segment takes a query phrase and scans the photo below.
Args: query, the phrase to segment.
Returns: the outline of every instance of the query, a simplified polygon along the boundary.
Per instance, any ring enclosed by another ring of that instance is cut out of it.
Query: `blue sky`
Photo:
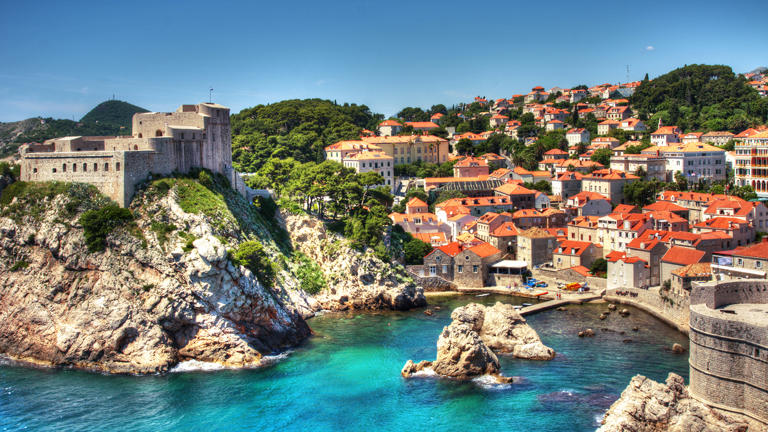
[[[192,0],[15,2],[2,0],[0,10],[0,121],[12,121],[37,116],[78,119],[96,104],[114,96],[154,111],[171,111],[181,104],[207,100],[209,87],[214,87],[214,101],[232,107],[233,113],[250,106],[292,98],[317,97],[366,105],[389,116],[405,106],[450,105],[480,95],[495,98],[525,92],[535,85],[550,86],[626,82],[626,65],[630,65],[630,80],[640,80],[646,72],[652,77],[688,63],[728,64],[740,73],[768,63],[768,25],[764,24],[768,3],[757,1],[748,5],[703,1],[624,2],[587,1],[512,2],[444,1],[439,2],[346,0],[334,2],[275,1],[217,2]]]

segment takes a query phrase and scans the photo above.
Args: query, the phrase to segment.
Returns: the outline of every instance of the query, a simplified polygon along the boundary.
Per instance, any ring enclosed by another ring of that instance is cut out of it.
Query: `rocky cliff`
[[[745,420],[717,411],[690,397],[684,383],[683,377],[670,373],[665,383],[658,383],[640,375],[634,376],[620,398],[609,409],[598,432],[659,432],[663,431],[678,432],[696,431],[701,432],[741,432],[761,429],[754,428]]]
[[[316,298],[303,291],[297,268],[309,262],[299,260],[290,243],[310,253],[314,237],[328,238],[328,233],[313,234],[314,220],[289,221],[288,226],[299,230],[292,243],[275,218],[261,213],[219,182],[205,186],[193,178],[155,180],[136,195],[130,209],[134,219],[106,233],[103,251],[89,251],[81,216],[107,204],[94,188],[79,184],[42,184],[11,188],[17,197],[4,196],[5,205],[0,208],[0,354],[19,360],[44,365],[72,367],[115,373],[162,373],[184,359],[212,362],[236,368],[262,365],[264,356],[298,344],[311,333],[303,317],[321,309],[407,308],[424,302],[422,293],[407,283],[397,283],[391,266],[341,246],[331,254],[308,253],[329,275],[327,286]],[[235,259],[245,244],[258,245],[258,256]]]
[[[308,256],[320,266],[328,285],[311,299],[301,299],[294,297],[295,304],[299,305],[305,313],[323,309],[332,311],[378,309],[405,310],[426,305],[422,287],[417,287],[402,266],[382,261],[370,251],[360,252],[350,247],[348,242],[337,234],[327,229],[320,220],[304,215],[294,215],[284,211],[281,215],[294,247]]]

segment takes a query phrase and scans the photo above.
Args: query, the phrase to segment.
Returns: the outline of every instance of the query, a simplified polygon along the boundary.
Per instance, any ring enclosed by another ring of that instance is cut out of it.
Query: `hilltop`
[[[751,126],[764,123],[768,117],[768,99],[761,98],[755,90],[748,86],[745,78],[735,74],[729,66],[719,65],[687,65],[648,81],[643,81],[631,98],[631,103],[642,119],[645,115],[649,118],[647,125],[654,129],[657,125],[660,117],[665,125],[676,125],[685,131],[695,130],[716,131],[729,130],[733,132],[739,132]]]
[[[0,123],[0,158],[7,157],[15,153],[20,144],[28,142],[41,142],[52,138],[66,136],[107,136],[129,134],[131,129],[131,120],[134,113],[147,112],[146,109],[119,100],[110,100],[99,104],[90,111],[78,122],[70,120],[36,117],[14,122]]]
[[[132,118],[135,113],[139,113],[148,112],[148,110],[126,102],[118,100],[109,100],[99,104],[82,117],[80,122],[84,123],[107,124],[124,127],[130,129],[132,124]]]

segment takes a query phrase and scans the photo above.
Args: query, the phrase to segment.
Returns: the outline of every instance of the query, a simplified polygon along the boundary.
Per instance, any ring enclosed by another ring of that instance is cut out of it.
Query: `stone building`
[[[757,281],[726,281],[693,284],[690,300],[690,354],[689,358],[690,372],[690,382],[689,391],[693,396],[707,404],[717,408],[749,416],[768,425],[768,321],[764,318],[768,312],[768,284],[764,279]]]
[[[517,240],[517,259],[528,262],[531,267],[552,261],[552,255],[557,243],[556,236],[541,228],[532,228],[518,233]]]
[[[20,150],[21,181],[60,181],[88,183],[95,186],[104,194],[124,207],[130,203],[137,185],[147,179],[150,174],[169,175],[175,172],[185,173],[197,168],[204,168],[223,175],[229,180],[233,188],[242,194],[246,191],[245,184],[232,167],[231,138],[229,108],[214,103],[203,103],[195,105],[182,105],[176,112],[164,113],[138,113],[133,116],[132,135],[123,137],[65,137],[48,140],[41,144],[24,145]]]

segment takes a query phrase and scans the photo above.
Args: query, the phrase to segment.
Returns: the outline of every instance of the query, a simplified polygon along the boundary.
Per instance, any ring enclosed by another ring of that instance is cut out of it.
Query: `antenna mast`
[[[212,103],[212,93],[214,89],[211,86],[209,89],[209,103]]]

